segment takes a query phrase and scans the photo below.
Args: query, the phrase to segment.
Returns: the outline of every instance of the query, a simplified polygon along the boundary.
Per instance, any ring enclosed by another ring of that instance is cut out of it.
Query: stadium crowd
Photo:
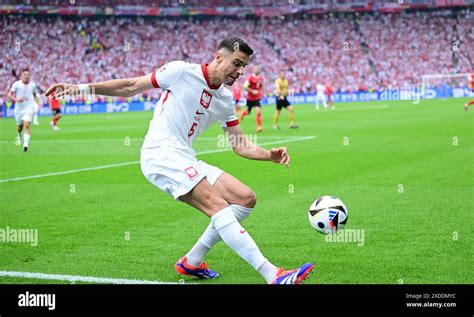
[[[351,91],[379,89],[387,86],[420,85],[422,74],[472,72],[474,60],[474,23],[470,11],[461,11],[454,15],[446,15],[441,11],[398,14],[383,14],[335,15],[254,19],[156,19],[119,17],[96,18],[73,18],[22,16],[3,16],[0,22],[0,99],[6,100],[6,93],[23,68],[28,67],[31,71],[32,78],[43,90],[55,82],[86,83],[118,78],[139,76],[150,72],[168,61],[181,60],[196,62],[210,62],[216,43],[226,35],[235,34],[241,36],[253,47],[255,52],[247,72],[256,64],[261,65],[265,82],[265,94],[273,92],[273,83],[280,69],[286,69],[292,89],[296,92],[313,92],[319,82],[331,82],[336,91]],[[146,96],[156,98],[160,92],[150,91]]]

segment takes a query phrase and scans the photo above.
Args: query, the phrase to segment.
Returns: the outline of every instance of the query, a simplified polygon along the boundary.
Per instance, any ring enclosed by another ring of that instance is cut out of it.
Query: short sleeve
[[[235,126],[239,124],[238,118],[236,114],[235,107],[234,107],[232,94],[231,94],[225,99],[228,99],[227,103],[229,106],[227,109],[226,114],[225,112],[219,122],[222,128],[230,127]]]
[[[164,65],[160,68],[152,72],[152,76],[151,79],[152,83],[155,88],[159,88],[166,89],[172,86],[175,81],[180,77],[182,73],[185,68],[186,63],[182,61],[174,61],[168,63]]]
[[[17,82],[14,82],[10,90],[11,91],[14,93],[16,93],[16,92],[18,85],[17,87]]]

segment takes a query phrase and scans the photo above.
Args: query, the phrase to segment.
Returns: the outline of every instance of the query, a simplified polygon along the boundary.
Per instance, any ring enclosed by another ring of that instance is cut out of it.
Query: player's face
[[[222,56],[219,66],[219,70],[218,71],[222,78],[223,83],[227,85],[233,85],[238,78],[243,75],[245,67],[248,63],[249,56],[242,52],[238,51],[234,51],[233,53],[226,56]]]
[[[259,66],[254,66],[253,71],[253,72],[257,77],[260,73],[260,69]]]
[[[284,79],[285,77],[285,72],[283,71],[281,71],[279,75],[281,79]]]
[[[21,76],[21,79],[23,83],[27,84],[29,82],[30,78],[30,73],[28,71],[24,71]]]

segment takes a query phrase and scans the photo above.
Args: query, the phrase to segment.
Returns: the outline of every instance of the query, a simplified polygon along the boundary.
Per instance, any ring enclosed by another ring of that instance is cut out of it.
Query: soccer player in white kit
[[[28,149],[31,136],[30,125],[33,119],[35,112],[35,108],[39,108],[42,103],[35,83],[30,81],[30,73],[28,69],[24,69],[21,74],[21,79],[15,82],[12,86],[8,94],[8,98],[15,103],[14,113],[17,126],[18,136],[18,142],[21,142],[23,127],[25,131],[23,137],[23,148],[26,153]]]
[[[253,51],[242,39],[232,36],[220,41],[211,64],[193,64],[180,61],[170,62],[152,73],[142,77],[112,80],[100,83],[75,85],[65,84],[55,84],[47,90],[46,95],[56,92],[57,97],[84,92],[112,96],[123,96],[128,97],[153,88],[160,88],[164,90],[156,108],[141,150],[141,169],[145,177],[154,185],[174,198],[190,205],[207,215],[210,219],[210,223],[191,250],[176,263],[175,268],[180,275],[191,275],[203,279],[219,277],[218,273],[208,268],[204,261],[204,257],[215,244],[222,240],[262,275],[268,284],[298,284],[303,282],[314,268],[314,264],[307,263],[296,269],[288,271],[278,268],[265,258],[247,231],[240,224],[251,212],[256,203],[256,198],[253,191],[234,177],[218,168],[197,159],[191,142],[214,123],[218,121],[231,140],[240,140],[240,142],[231,142],[234,152],[248,159],[270,161],[288,166],[290,158],[285,147],[267,150],[251,144],[245,137],[240,127],[235,111],[232,94],[224,85],[232,85],[242,75]]]
[[[316,100],[316,110],[319,110],[319,104],[321,101],[325,109],[327,109],[327,104],[325,92],[326,88],[322,83],[319,83],[316,87],[317,91]]]

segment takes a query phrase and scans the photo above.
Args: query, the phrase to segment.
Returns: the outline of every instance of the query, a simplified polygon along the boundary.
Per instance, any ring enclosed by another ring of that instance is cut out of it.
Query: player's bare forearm
[[[251,144],[248,146],[241,146],[234,148],[234,152],[243,157],[254,160],[259,160],[270,161],[284,165],[289,169],[290,157],[287,152],[287,148],[283,147],[277,148],[272,148],[270,151],[255,145]]]
[[[132,79],[116,79],[98,83],[89,84],[90,89],[94,94],[108,96],[115,96],[128,97],[132,96],[136,94],[135,89],[133,89],[134,83],[133,85]]]
[[[66,95],[76,95],[80,93],[93,94],[108,96],[130,97],[147,90],[154,88],[151,79],[151,74],[149,74],[141,77],[111,80],[98,83],[93,83],[86,85],[87,87],[76,85],[66,84],[62,83],[53,85],[48,89],[45,95],[48,96],[54,93],[55,97],[60,98]]]
[[[253,144],[248,143],[250,144],[246,146],[241,145],[233,148],[234,152],[240,156],[241,156],[248,159],[255,160],[259,160],[270,161],[271,159],[270,151]]]
[[[229,143],[231,144],[234,151],[237,154],[248,159],[256,160],[273,161],[271,162],[282,164],[289,167],[290,157],[285,147],[275,148],[268,150],[251,143],[243,133],[239,125],[225,128],[227,134],[229,139]]]

